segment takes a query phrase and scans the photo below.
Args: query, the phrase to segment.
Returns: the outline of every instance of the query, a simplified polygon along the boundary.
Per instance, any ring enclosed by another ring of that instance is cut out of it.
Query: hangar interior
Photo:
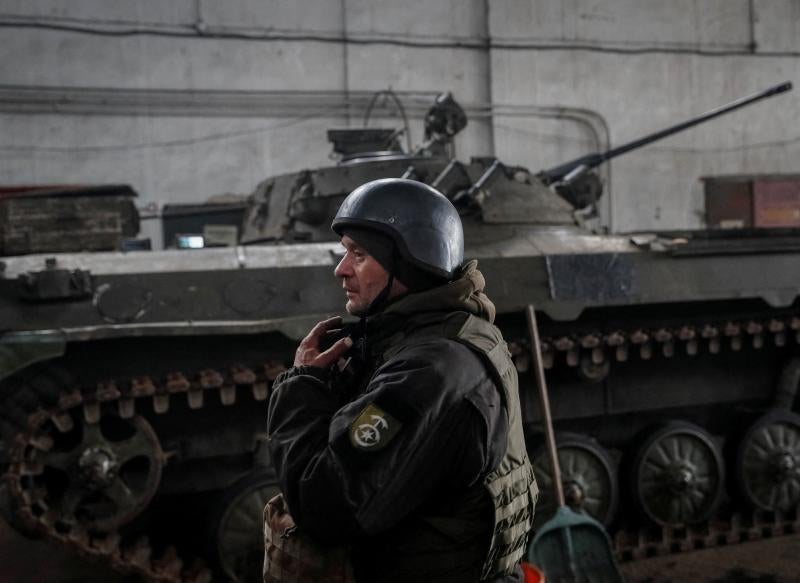
[[[436,97],[450,92],[469,120],[445,150],[457,158],[422,156],[414,171],[422,183],[462,175],[447,196],[458,203],[470,252],[478,259],[518,376],[525,437],[542,490],[538,521],[555,509],[533,373],[547,373],[569,505],[597,519],[607,531],[628,581],[794,581],[800,542],[800,268],[800,90],[787,91],[619,156],[597,168],[604,190],[592,215],[584,214],[538,172],[591,153],[606,151],[764,90],[800,80],[800,2],[793,0],[171,0],[0,0],[0,246],[0,347],[0,580],[31,581],[29,565],[40,566],[34,583],[258,580],[263,551],[261,507],[277,488],[263,417],[274,380],[291,365],[297,343],[320,318],[343,311],[342,288],[332,273],[342,253],[327,224],[347,192],[380,172],[413,177],[405,155],[339,164],[326,135],[329,129],[389,128],[406,154],[425,141],[427,114]],[[113,244],[87,249],[68,235],[75,216],[58,216],[56,198],[73,190],[98,196],[78,213],[91,226],[134,229],[132,215],[116,216],[100,199],[132,201],[153,252]],[[220,249],[172,250],[182,232],[191,248],[192,213],[213,213]],[[39,241],[40,251],[10,246],[26,219],[55,230],[51,237],[29,226],[15,245]],[[542,344],[529,335],[523,311],[535,304]],[[283,230],[288,213],[307,230]]]
[[[143,0],[111,4],[94,0],[30,2],[3,0],[0,10],[3,37],[0,73],[0,185],[127,183],[139,193],[138,205],[157,218],[143,225],[159,246],[158,213],[165,204],[199,202],[227,193],[249,194],[264,177],[332,163],[325,133],[331,127],[404,127],[402,113],[407,115],[409,143],[422,142],[422,118],[436,93],[449,90],[467,111],[469,126],[457,139],[457,157],[490,156],[537,171],[584,154],[619,145],[798,75],[800,8],[794,0],[635,1],[631,0],[411,0],[271,1]],[[615,232],[702,227],[705,210],[701,176],[795,173],[800,143],[793,120],[800,118],[800,97],[796,91],[770,103],[751,107],[612,161],[604,171],[605,193],[599,209],[603,226]],[[403,103],[404,113],[389,94],[378,99],[364,119],[373,96],[379,91],[390,91]]]

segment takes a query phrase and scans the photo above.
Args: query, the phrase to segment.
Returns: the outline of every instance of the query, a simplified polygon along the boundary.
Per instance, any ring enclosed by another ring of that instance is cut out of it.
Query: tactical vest
[[[463,312],[454,312],[441,319],[441,314],[413,318],[414,329],[408,333],[401,333],[389,339],[389,348],[382,354],[382,360],[386,361],[406,347],[422,342],[430,338],[446,338],[455,340],[469,347],[483,360],[502,395],[508,418],[508,434],[505,454],[498,466],[486,476],[479,486],[492,500],[494,507],[494,524],[489,549],[482,566],[481,581],[510,574],[525,555],[529,533],[532,529],[535,507],[539,490],[526,452],[518,388],[518,379],[510,354],[499,330],[487,321]],[[468,496],[464,500],[476,500],[475,496]]]
[[[484,362],[502,396],[508,418],[508,431],[505,455],[495,469],[459,499],[465,505],[480,505],[491,499],[494,517],[490,541],[481,569],[480,579],[485,580],[511,574],[526,552],[528,535],[532,528],[538,489],[525,447],[516,372],[506,345],[498,329],[487,321],[463,312],[452,312],[447,314],[419,314],[412,317],[406,329],[384,339],[385,350],[378,353],[378,363],[387,361],[405,348],[430,339],[448,338],[466,345]],[[280,514],[265,507],[265,548],[264,583],[320,583],[324,581],[352,582],[352,573],[346,547],[323,548],[293,529],[283,529]],[[419,516],[419,520],[443,533],[457,533],[463,528],[463,524],[445,517]],[[420,562],[420,568],[431,559],[425,536],[411,531],[407,548],[416,545]],[[476,548],[470,547],[457,550],[441,560],[454,566],[474,562]],[[475,526],[484,533],[485,524]]]

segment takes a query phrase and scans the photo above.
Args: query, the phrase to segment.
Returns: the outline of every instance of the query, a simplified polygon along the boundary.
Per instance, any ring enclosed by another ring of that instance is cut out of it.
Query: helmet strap
[[[376,313],[385,304],[389,297],[394,280],[394,274],[390,272],[387,284],[373,300],[370,305],[365,316],[370,316]]]
[[[375,314],[382,308],[389,298],[395,278],[394,274],[397,257],[397,253],[395,248],[393,248],[391,256],[387,283],[384,287],[371,302],[363,316],[361,318],[362,324],[365,328],[366,322],[366,318]]]
[[[367,323],[368,317],[373,315],[379,311],[387,301],[389,297],[394,280],[393,268],[395,260],[395,255],[393,251],[392,258],[392,270],[389,271],[389,277],[386,285],[373,300],[368,307],[365,313],[361,315],[359,321],[360,335],[362,340],[360,344],[361,350],[361,356],[362,360],[366,360],[367,354]]]

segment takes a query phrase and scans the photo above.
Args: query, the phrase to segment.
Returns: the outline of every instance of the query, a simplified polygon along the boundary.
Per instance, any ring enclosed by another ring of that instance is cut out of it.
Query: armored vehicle
[[[447,195],[462,213],[468,256],[478,259],[524,386],[531,382],[523,308],[532,302],[538,312],[565,488],[570,505],[591,514],[617,532],[618,552],[634,557],[647,541],[648,523],[659,526],[657,544],[683,548],[732,539],[756,516],[783,525],[800,503],[800,419],[795,412],[800,371],[800,232],[753,230],[608,235],[590,231],[575,214],[597,202],[601,185],[591,169],[615,155],[789,88],[784,84],[635,142],[538,173],[494,159],[452,160],[447,154],[449,140],[467,123],[464,112],[448,94],[438,98],[426,120],[426,142],[415,151],[402,151],[393,130],[339,130],[329,135],[342,159],[338,165],[271,177],[259,185],[248,205],[239,246],[185,250],[29,254],[3,258],[0,267],[0,415],[4,516],[22,532],[61,542],[152,581],[256,580],[261,558],[261,508],[276,488],[264,432],[266,404],[272,381],[291,361],[297,341],[317,320],[343,310],[344,298],[332,272],[342,251],[328,225],[341,201],[354,187],[372,179],[403,176],[431,184]],[[521,391],[531,449],[543,493],[550,491],[534,390]],[[548,517],[546,497],[538,514]]]

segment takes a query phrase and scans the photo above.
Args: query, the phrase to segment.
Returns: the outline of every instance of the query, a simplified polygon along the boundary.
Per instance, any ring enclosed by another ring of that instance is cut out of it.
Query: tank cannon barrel
[[[604,152],[593,153],[540,172],[538,177],[547,185],[561,180],[579,167],[594,168],[606,161],[684,130],[760,100],[786,92],[792,89],[792,82],[784,82],[752,95],[738,99],[726,105],[718,107],[691,119],[635,140]]]

